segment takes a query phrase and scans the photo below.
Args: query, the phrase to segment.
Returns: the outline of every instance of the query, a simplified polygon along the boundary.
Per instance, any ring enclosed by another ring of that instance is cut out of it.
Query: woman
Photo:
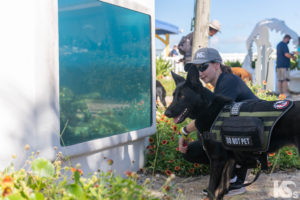
[[[215,87],[214,92],[216,94],[228,97],[237,102],[249,99],[258,99],[252,92],[246,84],[237,76],[232,73],[231,68],[222,64],[222,59],[219,53],[216,49],[210,48],[202,48],[195,53],[193,61],[185,65],[185,69],[187,72],[190,66],[195,65],[199,71],[200,78],[204,83],[209,83]],[[192,121],[191,123],[181,129],[179,134],[183,136],[179,138],[179,150],[187,161],[195,163],[209,164],[209,159],[203,149],[202,143],[200,139],[187,145],[188,134],[196,130],[195,121]],[[245,188],[242,185],[245,179],[247,171],[247,167],[239,166],[237,165],[233,173],[235,175],[231,181],[230,190],[228,195],[235,195],[240,194],[245,192]]]

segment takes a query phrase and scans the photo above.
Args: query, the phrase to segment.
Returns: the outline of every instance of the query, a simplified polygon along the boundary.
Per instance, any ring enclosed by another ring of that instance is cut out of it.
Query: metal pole
[[[192,51],[192,57],[193,57],[195,52],[200,48],[207,47],[208,45],[208,38],[209,22],[210,4],[210,0],[196,0],[196,5],[195,22],[193,38]]]

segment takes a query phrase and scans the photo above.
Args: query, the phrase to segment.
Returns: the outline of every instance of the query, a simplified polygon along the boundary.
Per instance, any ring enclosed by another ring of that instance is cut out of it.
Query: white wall
[[[107,168],[104,156],[116,160],[113,169],[120,173],[126,169],[136,170],[144,165],[144,139],[155,132],[155,122],[153,126],[139,131],[135,131],[61,148],[59,141],[59,104],[58,100],[59,88],[58,79],[59,75],[58,38],[58,11],[57,0],[29,0],[25,1],[17,0],[14,1],[1,1],[0,6],[0,22],[1,26],[0,39],[1,66],[0,81],[0,130],[1,134],[0,149],[0,168],[4,168],[11,160],[11,154],[17,154],[16,166],[22,166],[26,158],[24,148],[25,144],[29,144],[32,148],[27,154],[40,149],[41,156],[54,160],[56,152],[52,149],[55,145],[65,155],[71,156],[73,165],[80,161],[85,172],[94,171],[102,167]],[[137,3],[131,0],[125,2],[120,0],[105,0],[111,3],[119,3],[125,7],[135,8],[150,15],[154,14],[154,0],[147,0]],[[155,63],[155,47],[152,45],[152,63]],[[152,17],[152,38],[154,38],[154,17]],[[155,88],[153,94],[153,108],[155,108]],[[155,79],[155,65],[153,72],[153,86]],[[152,118],[155,120],[155,111]]]
[[[58,110],[58,52],[57,1],[37,1],[33,0],[23,1],[18,0],[16,1],[2,1],[0,4],[0,20],[1,25],[0,42],[0,48],[1,56],[0,63],[1,67],[0,80],[0,117],[1,121],[0,126],[1,138],[0,165],[3,167],[8,164],[12,153],[16,153],[20,160],[24,151],[24,145],[29,144],[36,149],[40,150],[49,157],[53,157],[54,153],[51,149],[56,143],[59,131]]]

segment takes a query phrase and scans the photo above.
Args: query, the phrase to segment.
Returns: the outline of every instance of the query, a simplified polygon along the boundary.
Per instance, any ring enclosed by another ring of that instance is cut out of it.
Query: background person
[[[174,57],[179,55],[178,52],[178,50],[177,45],[174,45],[173,48],[169,54],[169,57]]]
[[[180,54],[184,56],[182,61],[184,62],[184,65],[192,60],[192,52],[193,36],[193,32],[192,32],[187,35],[183,37],[182,37],[178,45],[178,49]],[[220,22],[216,20],[212,20],[209,24],[209,28],[208,33],[210,37],[214,36],[216,33],[220,31],[221,27],[221,26]]]
[[[278,85],[278,89],[279,93],[288,96],[288,83],[290,80],[289,76],[290,64],[290,58],[295,59],[295,57],[290,53],[289,52],[288,44],[291,38],[291,36],[287,34],[288,35],[285,35],[282,41],[278,44],[276,48],[277,50],[276,71]]]
[[[222,59],[219,53],[216,49],[210,48],[201,48],[196,52],[194,56],[194,60],[190,62],[185,65],[185,69],[187,72],[191,65],[195,65],[199,69],[199,73],[200,79],[206,83],[210,83],[215,87],[214,92],[216,94],[228,97],[237,102],[249,99],[258,99],[241,78],[233,74],[232,73],[231,68],[222,64]],[[192,142],[187,145],[187,141],[183,137],[179,138],[179,150],[187,161],[194,163],[209,164],[210,162],[208,157],[203,149],[202,143],[198,133],[199,140]],[[235,195],[244,193],[246,188],[242,187],[243,182],[244,183],[247,172],[247,167],[241,166],[236,165],[233,174],[235,175],[231,181],[232,182],[230,186],[228,195]],[[193,121],[182,129],[187,134],[188,134],[196,130],[195,121]]]
[[[297,50],[298,60],[298,69],[300,69],[300,37],[298,37],[298,46]]]

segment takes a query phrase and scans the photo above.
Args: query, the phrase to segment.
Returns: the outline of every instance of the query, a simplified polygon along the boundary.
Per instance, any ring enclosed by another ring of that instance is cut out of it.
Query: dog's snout
[[[168,108],[165,112],[165,114],[167,117],[171,117],[171,112]]]

